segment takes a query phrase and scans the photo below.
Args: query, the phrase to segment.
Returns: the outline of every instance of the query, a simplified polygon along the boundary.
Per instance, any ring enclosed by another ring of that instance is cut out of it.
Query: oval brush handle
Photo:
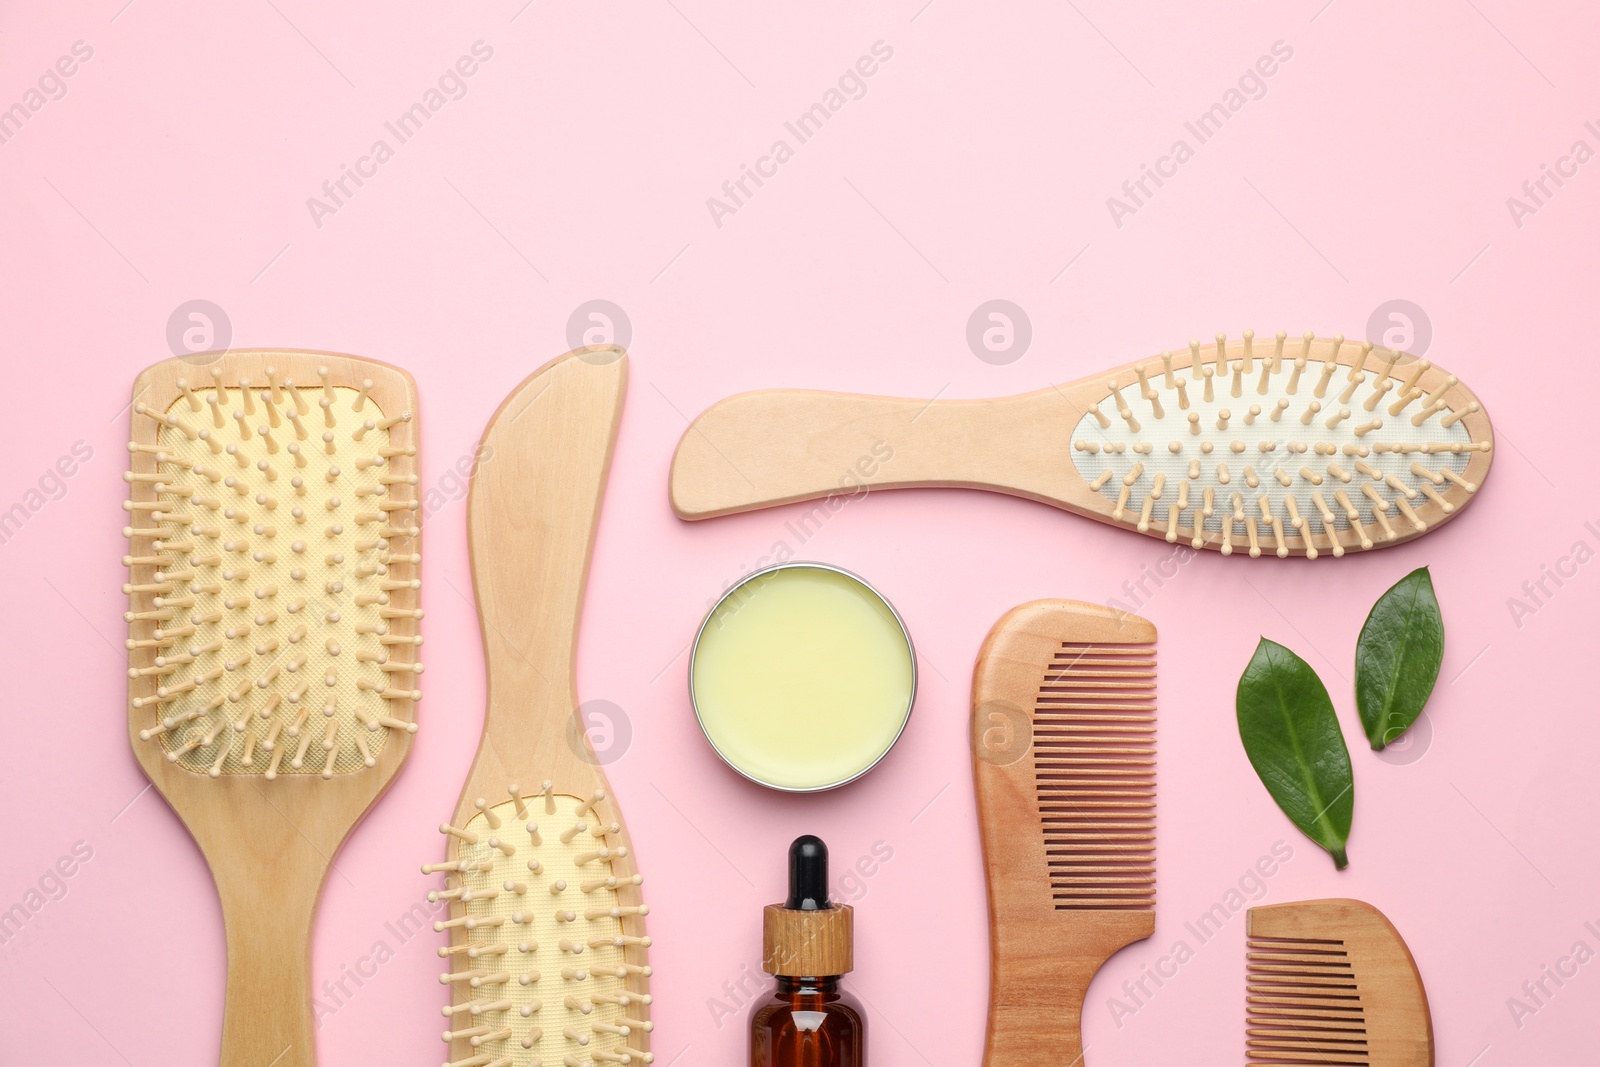
[[[1078,479],[1069,458],[1070,434],[1082,414],[1081,401],[1065,388],[1003,398],[949,401],[881,397],[817,391],[770,390],[745,393],[724,399],[695,418],[680,440],[671,466],[670,495],[674,511],[683,519],[701,519],[802,500],[851,495],[868,488],[955,486],[982,488],[1064,505]]]
[[[621,349],[599,346],[571,352],[546,364],[509,393],[485,429],[468,499],[468,539],[485,659],[488,702],[481,755],[511,773],[551,779],[566,789],[591,781],[596,764],[573,720],[575,701],[573,659],[587,572],[626,388],[627,358]],[[514,778],[497,771],[491,787],[499,789]]]
[[[311,845],[286,843],[286,851],[300,851],[296,861],[268,869],[248,864],[217,864],[214,870],[224,918],[227,946],[227,980],[220,1060],[221,1067],[312,1067],[316,1063],[309,948],[316,905],[328,860],[311,857]]]

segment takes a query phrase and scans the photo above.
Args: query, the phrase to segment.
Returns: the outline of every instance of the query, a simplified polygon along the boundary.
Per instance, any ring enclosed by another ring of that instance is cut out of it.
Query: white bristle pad
[[[1451,409],[1442,406],[1416,425],[1427,396],[1415,396],[1397,415],[1389,412],[1416,361],[1398,364],[1386,379],[1390,385],[1370,411],[1366,406],[1390,356],[1373,350],[1365,361],[1364,381],[1352,382],[1350,365],[1338,364],[1326,375],[1328,358],[1308,358],[1296,381],[1295,359],[1304,350],[1298,338],[1287,345],[1276,372],[1271,372],[1273,342],[1257,343],[1249,373],[1236,354],[1218,374],[1214,345],[1200,349],[1199,376],[1191,365],[1173,368],[1169,387],[1167,369],[1160,358],[1141,365],[1147,386],[1132,372],[1117,379],[1097,409],[1084,413],[1073,432],[1072,461],[1079,475],[1092,485],[1109,471],[1098,491],[1114,502],[1128,489],[1120,520],[1160,533],[1168,529],[1168,507],[1177,504],[1187,482],[1187,505],[1168,540],[1192,539],[1207,489],[1213,493],[1213,514],[1200,524],[1208,542],[1234,531],[1234,494],[1240,494],[1244,516],[1259,523],[1267,550],[1281,550],[1260,507],[1263,496],[1289,539],[1300,535],[1292,523],[1297,514],[1323,551],[1330,549],[1329,530],[1317,497],[1334,517],[1332,528],[1343,551],[1359,542],[1337,493],[1342,490],[1371,539],[1385,540],[1367,485],[1390,505],[1383,519],[1397,531],[1409,529],[1409,520],[1394,501],[1402,497],[1414,510],[1430,503],[1429,490],[1458,507],[1466,495],[1451,483],[1437,485],[1412,468],[1463,475],[1475,451],[1464,419],[1443,424]],[[1314,356],[1331,356],[1333,345],[1317,341]],[[1160,483],[1161,490],[1145,519],[1145,503]]]

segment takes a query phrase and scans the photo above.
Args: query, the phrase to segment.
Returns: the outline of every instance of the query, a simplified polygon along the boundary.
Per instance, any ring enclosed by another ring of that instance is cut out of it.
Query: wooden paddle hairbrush
[[[1327,899],[1251,908],[1247,918],[1247,1063],[1252,1067],[1291,1064],[1361,1067],[1432,1067],[1434,1060],[1432,1025],[1426,994],[1414,961],[1403,939],[1383,914],[1364,901]]]
[[[186,824],[210,866],[221,900],[227,943],[227,987],[221,1051],[223,1067],[307,1067],[315,1062],[308,946],[321,885],[345,837],[390,783],[409,751],[416,699],[419,543],[414,382],[398,368],[348,356],[296,351],[234,351],[168,360],[144,370],[135,383],[131,433],[129,557],[129,734],[140,766]]]
[[[480,454],[493,457],[475,470],[468,498],[469,543],[488,678],[484,736],[451,822],[439,828],[448,836],[445,863],[424,865],[424,873],[444,872],[447,887],[429,898],[450,900],[450,917],[435,926],[451,935],[441,981],[452,988],[444,1040],[451,1046],[447,1067],[576,1067],[651,1063],[647,950],[640,882],[616,804],[587,735],[575,694],[574,657],[584,586],[624,394],[627,358],[619,347],[597,346],[574,351],[547,364],[511,391],[486,428]]]
[[[866,488],[952,486],[984,489],[1024,497],[1147,535],[1232,553],[1317,556],[1402,543],[1442,524],[1468,503],[1491,467],[1492,431],[1488,417],[1466,385],[1423,359],[1334,339],[1278,337],[1259,346],[1248,329],[1240,340],[1199,343],[1072,383],[1017,396],[982,400],[916,400],[791,390],[757,391],[724,399],[697,417],[680,440],[671,468],[669,496],[680,518],[699,519],[808,499],[851,495]]]
[[[1116,951],[1154,931],[1155,875],[1155,628],[1143,618],[1075,600],[1038,600],[1016,607],[995,623],[979,654],[974,673],[972,736],[975,782],[989,893],[991,942],[990,1010],[984,1064],[989,1067],[1082,1063],[1081,1017],[1084,998],[1094,974]]]

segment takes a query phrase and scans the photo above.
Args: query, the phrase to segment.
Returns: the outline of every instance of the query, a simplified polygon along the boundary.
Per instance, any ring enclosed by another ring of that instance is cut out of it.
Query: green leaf
[[[1277,804],[1301,831],[1331,854],[1338,870],[1348,863],[1345,849],[1353,816],[1353,778],[1349,754],[1327,691],[1314,669],[1291,650],[1263,637],[1240,679],[1237,690],[1236,705],[1240,737],[1252,765]]]
[[[1356,652],[1355,689],[1360,718],[1373,750],[1380,750],[1400,737],[1417,719],[1432,692],[1440,670],[1444,638],[1442,618],[1428,569],[1424,566],[1405,576],[1378,599],[1361,630]]]

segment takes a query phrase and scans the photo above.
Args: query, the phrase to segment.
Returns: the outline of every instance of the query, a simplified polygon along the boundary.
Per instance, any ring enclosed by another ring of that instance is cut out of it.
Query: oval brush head
[[[343,386],[314,357],[287,355],[312,378],[299,382],[243,353],[178,379],[175,399],[158,407],[135,403],[130,472],[129,583],[130,712],[140,743],[159,746],[168,762],[195,774],[334,777],[374,766],[391,731],[415,732],[418,607],[415,447],[408,411],[382,411],[370,380]]]
[[[1110,519],[1173,542],[1183,537],[1194,547],[1312,557],[1407,540],[1441,524],[1469,502],[1491,465],[1492,430],[1479,402],[1456,378],[1410,355],[1308,334],[1292,341],[1282,332],[1259,346],[1250,330],[1233,343],[1220,334],[1210,346],[1191,340],[1188,352],[1168,352],[1107,379],[1103,400],[1086,411],[1073,432],[1072,463],[1086,483],[1113,503]]]
[[[476,799],[476,812],[463,827],[441,825],[451,842],[445,863],[423,865],[423,874],[445,873],[447,886],[428,899],[451,901],[449,918],[435,923],[435,931],[450,931],[451,945],[438,951],[449,962],[439,981],[452,987],[452,1003],[441,1010],[448,1022],[442,1036],[452,1049],[445,1067],[529,1067],[651,1063],[647,950],[651,942],[642,924],[649,907],[639,902],[640,875],[635,874],[621,826],[603,813],[604,790],[585,800],[559,793],[546,780],[542,794],[524,799],[516,785],[508,786],[508,800]]]

